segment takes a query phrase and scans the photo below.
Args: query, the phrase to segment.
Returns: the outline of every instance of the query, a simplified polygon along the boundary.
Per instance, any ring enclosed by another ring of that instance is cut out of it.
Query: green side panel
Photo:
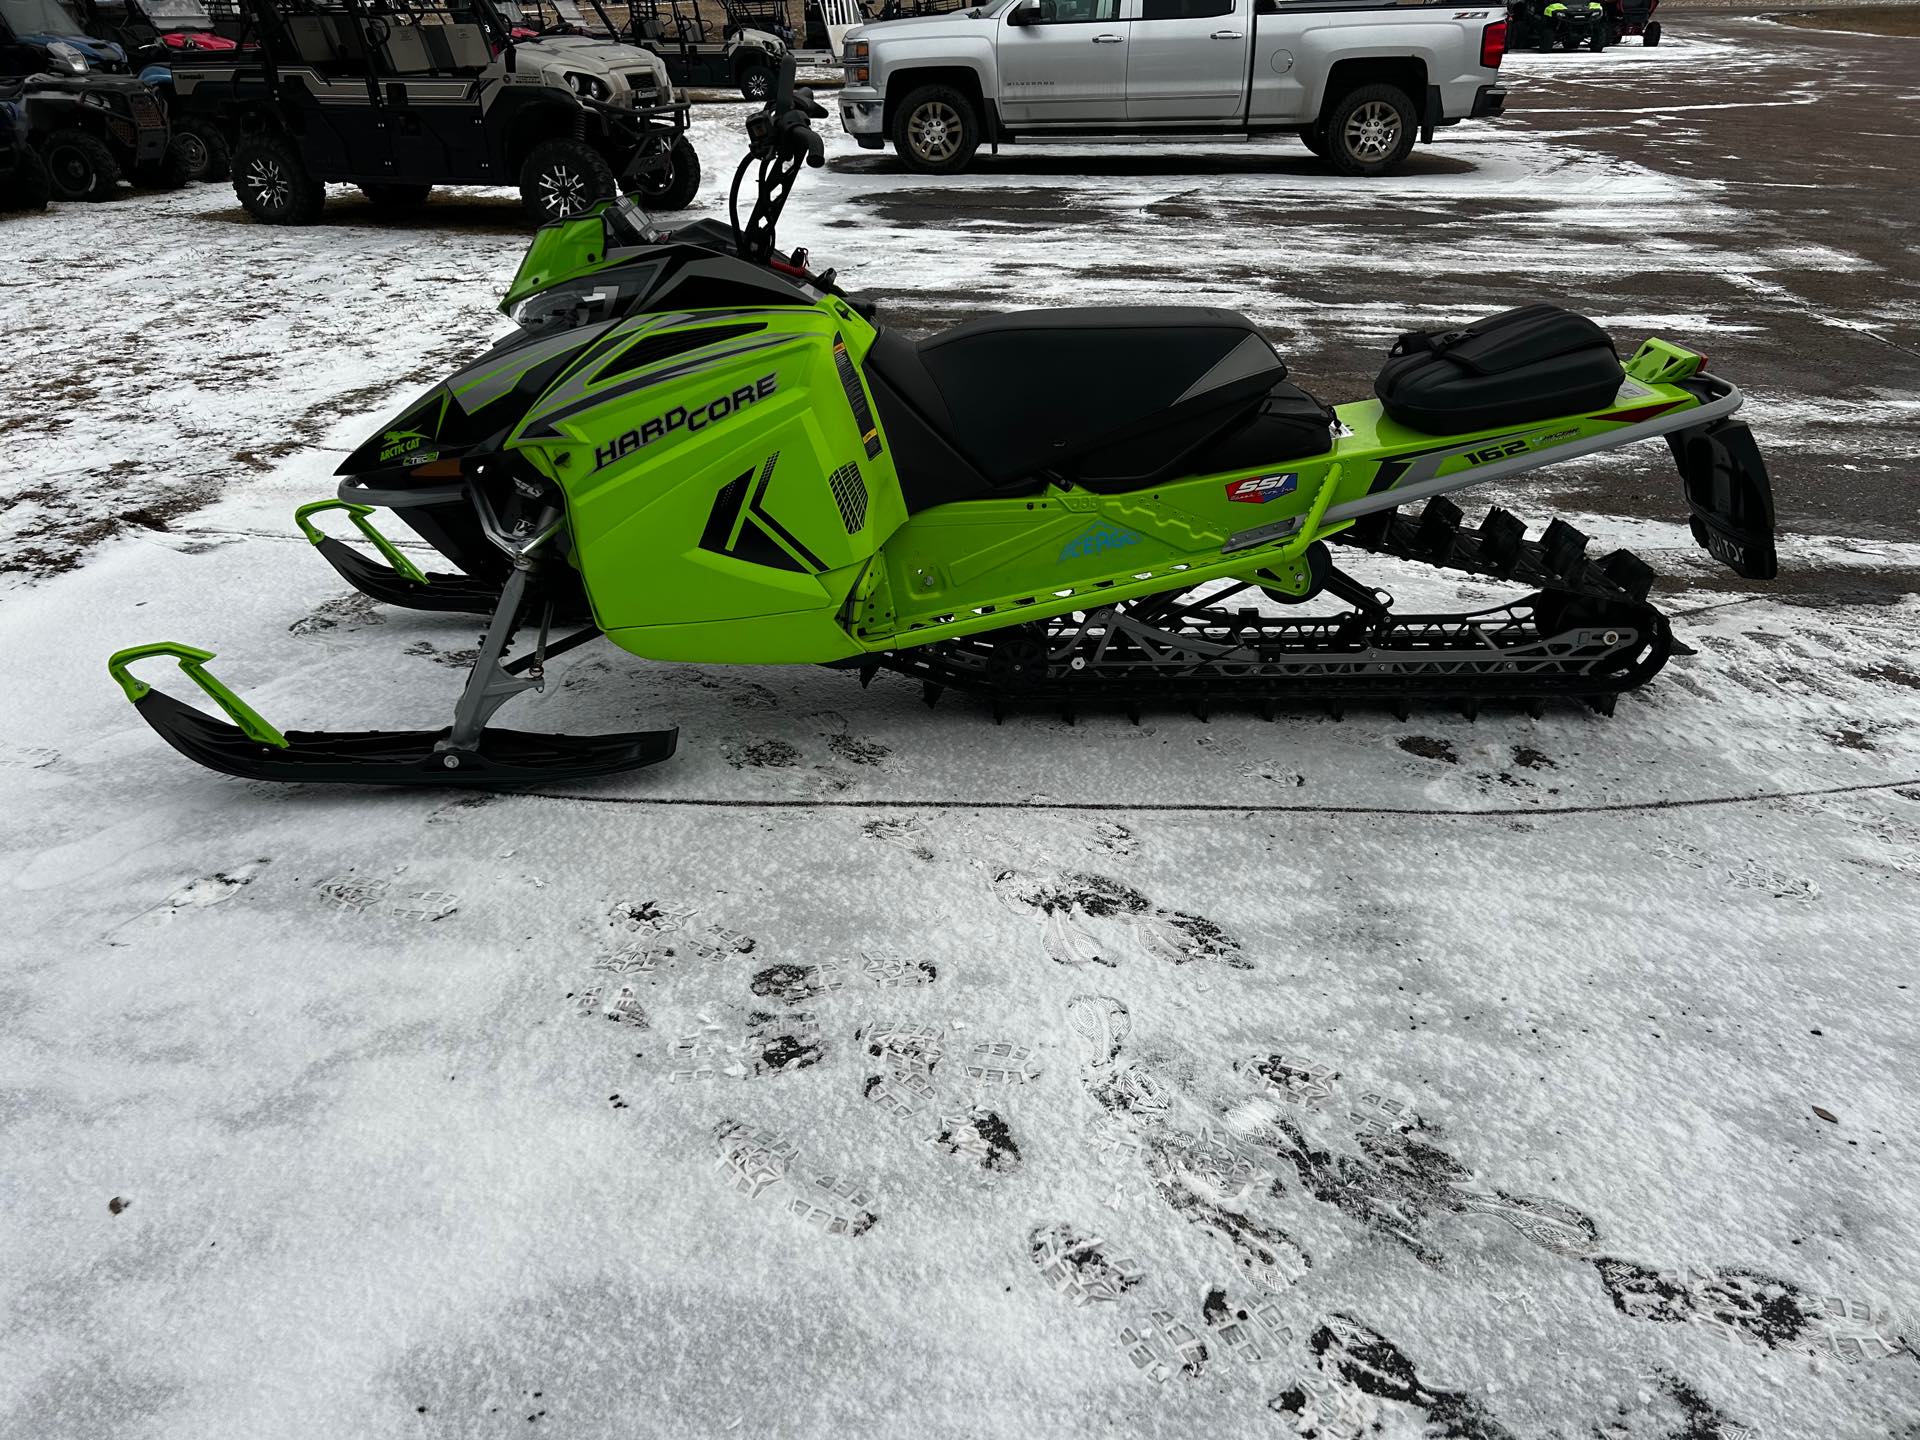
[[[648,314],[619,326],[588,364],[575,369],[531,410],[508,443],[563,486],[576,556],[599,626],[624,647],[649,658],[699,657],[712,661],[824,661],[861,653],[837,619],[850,591],[884,540],[907,520],[889,448],[858,425],[834,350],[838,339],[857,366],[874,336],[870,326],[835,300],[814,306],[690,315],[671,326]],[[631,346],[654,347],[677,331],[751,325],[761,328],[652,363],[628,363]]]

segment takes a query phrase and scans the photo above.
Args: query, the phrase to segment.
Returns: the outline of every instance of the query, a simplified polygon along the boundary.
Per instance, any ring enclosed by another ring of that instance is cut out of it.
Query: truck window
[[[1236,0],[1143,0],[1142,20],[1173,20],[1217,17],[1233,14]]]
[[[1119,20],[1121,0],[1039,0],[1038,24],[1110,23]]]

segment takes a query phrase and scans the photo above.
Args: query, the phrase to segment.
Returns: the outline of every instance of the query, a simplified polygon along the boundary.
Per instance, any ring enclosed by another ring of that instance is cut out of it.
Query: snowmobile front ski
[[[487,728],[486,723],[505,702],[524,691],[544,689],[544,662],[599,635],[591,628],[549,643],[550,608],[533,651],[511,662],[503,659],[521,619],[534,549],[557,532],[550,511],[547,525],[529,533],[519,542],[516,565],[500,595],[450,726],[434,731],[284,732],[272,725],[204,667],[216,657],[209,650],[168,642],[132,647],[109,657],[108,670],[146,721],[176,750],[210,769],[247,779],[391,785],[452,785],[493,788],[602,777],[670,759],[677,745],[677,730],[574,736]],[[183,671],[230,719],[225,722],[156,689],[130,674],[131,663],[154,656],[175,657]]]

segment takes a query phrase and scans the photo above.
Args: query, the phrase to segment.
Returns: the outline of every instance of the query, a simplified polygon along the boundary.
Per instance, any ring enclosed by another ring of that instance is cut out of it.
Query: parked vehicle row
[[[1512,47],[1550,52],[1557,49],[1601,51],[1628,36],[1640,36],[1644,46],[1658,46],[1662,32],[1661,22],[1653,18],[1659,0],[1513,0],[1509,8]]]

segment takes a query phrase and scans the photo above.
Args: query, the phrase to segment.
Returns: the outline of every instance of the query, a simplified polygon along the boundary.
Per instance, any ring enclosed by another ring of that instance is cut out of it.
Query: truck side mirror
[[[1042,17],[1040,0],[1022,0],[1008,13],[1007,24],[1016,27],[1032,25],[1038,23]]]

